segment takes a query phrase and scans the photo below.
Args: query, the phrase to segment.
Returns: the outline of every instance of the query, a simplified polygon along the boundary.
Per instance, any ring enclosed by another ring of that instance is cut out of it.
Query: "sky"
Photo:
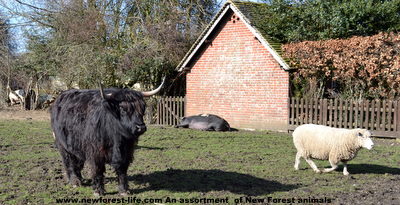
[[[3,15],[6,16],[7,20],[8,20],[10,25],[11,25],[11,30],[13,39],[16,45],[16,50],[17,52],[21,52],[25,51],[25,47],[26,41],[23,30],[24,29],[24,25],[26,25],[26,20],[23,18],[17,15],[10,13],[8,8],[15,8],[15,6],[18,3],[13,0],[0,0],[0,10]],[[21,0],[24,2],[29,3],[33,3],[34,0]]]
[[[27,22],[26,19],[17,16],[9,13],[6,7],[12,8],[16,8],[14,6],[19,4],[13,0],[0,0],[0,11],[7,16],[9,22],[12,26],[12,30],[14,41],[16,44],[16,49],[17,53],[22,53],[26,51],[26,39],[24,35],[24,30],[28,28],[25,26]],[[41,0],[19,0],[25,3],[36,5]],[[246,1],[258,2],[262,2],[262,0],[248,0]],[[222,0],[221,6],[222,5],[226,2],[226,0]],[[23,10],[24,8],[25,7],[21,7],[17,9]]]

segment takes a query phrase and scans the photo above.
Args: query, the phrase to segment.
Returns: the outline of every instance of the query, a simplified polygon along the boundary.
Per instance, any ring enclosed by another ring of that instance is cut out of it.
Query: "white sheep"
[[[332,167],[323,169],[322,172],[330,172],[336,169],[339,162],[342,162],[344,166],[343,171],[343,175],[349,175],[347,168],[347,161],[349,161],[355,157],[359,149],[363,147],[371,150],[374,144],[370,137],[371,133],[365,129],[348,129],[334,128],[320,125],[310,124],[305,124],[296,128],[293,133],[293,141],[297,151],[294,168],[297,170],[299,169],[300,158],[303,157],[306,161],[316,173],[322,173],[311,159],[328,160]]]

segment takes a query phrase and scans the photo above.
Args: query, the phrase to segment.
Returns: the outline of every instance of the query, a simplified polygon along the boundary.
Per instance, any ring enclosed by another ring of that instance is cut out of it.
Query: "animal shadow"
[[[163,150],[166,148],[155,147],[141,146],[136,146],[136,149],[140,149],[155,150]]]
[[[389,167],[380,165],[368,164],[349,164],[348,167],[350,173],[353,174],[384,174],[386,173],[396,175],[400,175],[400,168]]]
[[[247,174],[217,170],[197,170],[199,169],[189,170],[170,169],[165,171],[158,171],[144,175],[140,174],[128,177],[128,180],[133,181],[137,184],[148,184],[148,187],[141,189],[132,190],[134,194],[152,190],[169,190],[175,192],[190,192],[194,191],[198,192],[221,191],[225,190],[233,193],[251,196],[265,195],[277,191],[288,191],[297,188],[297,185],[283,184],[278,182],[255,177]]]
[[[50,142],[41,142],[39,143],[31,143],[15,144],[8,144],[0,145],[0,148],[18,147],[27,146],[44,145],[50,145],[50,146],[54,143]]]

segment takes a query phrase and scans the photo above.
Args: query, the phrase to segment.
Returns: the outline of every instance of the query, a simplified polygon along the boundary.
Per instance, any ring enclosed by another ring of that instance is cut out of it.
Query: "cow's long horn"
[[[165,77],[164,77],[162,82],[160,86],[154,90],[150,91],[146,91],[142,92],[142,95],[145,97],[149,97],[156,94],[160,91],[163,86],[165,82]]]
[[[105,99],[103,88],[103,86],[101,82],[99,82],[100,96],[101,94],[102,99]]]

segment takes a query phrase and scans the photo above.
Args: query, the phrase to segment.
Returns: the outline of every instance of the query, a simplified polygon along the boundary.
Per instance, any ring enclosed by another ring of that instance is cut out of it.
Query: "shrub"
[[[338,93],[341,97],[348,98],[369,98],[398,99],[400,95],[400,34],[396,33],[380,33],[374,36],[362,37],[357,36],[346,39],[337,39],[322,41],[306,41],[298,43],[290,43],[283,46],[285,57],[290,59],[290,63],[291,67],[297,69],[292,74],[292,83],[295,88],[294,94],[303,88],[303,92],[299,95],[305,96],[315,92],[317,88],[322,88],[323,91],[320,97],[335,97]]]

